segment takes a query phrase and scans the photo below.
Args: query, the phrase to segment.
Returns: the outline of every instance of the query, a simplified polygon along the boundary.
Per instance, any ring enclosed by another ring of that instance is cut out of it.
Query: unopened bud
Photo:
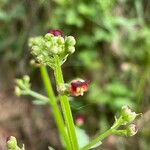
[[[17,145],[17,141],[15,137],[14,136],[10,136],[7,141],[7,145],[8,149],[16,150],[18,146]]]
[[[57,36],[57,44],[60,45],[64,44],[64,38],[59,36],[58,38]]]
[[[30,77],[28,75],[24,75],[23,78],[23,80],[27,83],[31,82],[30,81]]]
[[[62,36],[63,34],[64,33],[60,30],[50,30],[47,32],[55,36]]]
[[[49,33],[48,33],[45,35],[45,39],[49,41],[51,41],[51,40],[54,35]]]
[[[56,46],[52,46],[50,50],[53,54],[58,54],[58,47]]]
[[[75,52],[75,47],[73,46],[69,46],[67,49],[67,51],[71,54]]]
[[[75,38],[72,36],[67,36],[65,39],[65,43],[69,46],[74,46],[76,43]]]
[[[15,88],[15,92],[16,96],[21,96],[22,93],[20,88],[17,86]]]
[[[139,114],[137,114],[131,110],[129,106],[123,106],[122,108],[121,115],[124,122],[123,121],[123,125],[129,124],[129,123],[133,122],[138,115]]]
[[[125,136],[134,136],[137,132],[138,130],[135,124],[130,124],[126,129],[127,134],[126,132],[127,135]]]
[[[85,121],[85,119],[84,115],[81,114],[77,116],[75,121],[77,126],[81,126],[84,125]]]

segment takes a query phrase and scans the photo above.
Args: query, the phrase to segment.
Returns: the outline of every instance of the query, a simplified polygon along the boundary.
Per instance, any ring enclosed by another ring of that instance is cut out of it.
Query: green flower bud
[[[138,129],[137,129],[135,124],[130,124],[126,129],[126,136],[133,136],[137,133]]]
[[[44,62],[44,56],[43,55],[39,55],[37,58],[37,60],[38,62],[43,64]]]
[[[67,49],[67,53],[68,52],[71,54],[75,52],[75,47],[71,46],[70,45]]]
[[[15,92],[16,96],[21,96],[22,93],[20,88],[17,86],[15,88]]]
[[[122,109],[121,114],[123,121],[123,125],[125,125],[134,121],[138,114],[137,114],[131,110],[129,106],[123,106]]]
[[[30,77],[28,75],[24,75],[23,78],[23,80],[27,83],[31,82],[30,81]]]
[[[17,143],[17,141],[15,137],[11,136],[11,138],[10,136],[7,142],[7,145],[8,149],[15,150],[18,148]]]
[[[34,38],[30,38],[28,42],[29,47],[32,47],[34,44]]]
[[[113,133],[115,135],[124,136],[128,137],[133,136],[137,133],[138,129],[137,129],[135,124],[130,124],[126,129],[122,130],[114,130]]]
[[[64,38],[60,36],[58,36],[57,39],[57,44],[59,45],[63,45],[64,43]]]
[[[45,43],[46,46],[49,50],[51,48],[52,44],[52,42],[48,41],[46,42]]]
[[[75,38],[73,36],[69,36],[65,38],[65,43],[70,46],[74,46],[76,43]]]
[[[37,55],[39,55],[41,52],[41,48],[38,46],[33,46],[32,49],[32,54]]]
[[[45,39],[49,41],[53,40],[52,39],[53,36],[54,38],[54,35],[49,33],[48,32],[45,36]]]
[[[59,50],[59,48],[55,45],[51,47],[50,50],[53,54],[58,54]]]

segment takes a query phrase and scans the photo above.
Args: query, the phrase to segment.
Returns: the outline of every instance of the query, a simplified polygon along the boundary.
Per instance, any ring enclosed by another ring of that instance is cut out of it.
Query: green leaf
[[[66,17],[66,23],[69,25],[74,25],[78,27],[82,27],[83,25],[83,21],[79,15],[77,14],[78,13],[73,10],[68,10]]]
[[[106,91],[116,96],[126,96],[131,94],[131,90],[130,92],[129,89],[123,84],[119,82],[113,82],[111,83],[106,86]]]

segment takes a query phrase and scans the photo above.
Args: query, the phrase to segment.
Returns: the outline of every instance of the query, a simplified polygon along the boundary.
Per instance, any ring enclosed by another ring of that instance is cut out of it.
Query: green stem
[[[94,146],[101,141],[107,137],[113,134],[117,128],[119,128],[122,123],[122,118],[120,117],[110,129],[105,132],[94,139],[88,144],[81,149],[82,150],[87,150]]]
[[[49,98],[43,95],[31,90],[30,90],[26,92],[27,94],[37,99],[43,100],[45,102],[49,102]]]
[[[63,113],[65,120],[65,121],[67,128],[71,143],[72,147],[72,150],[79,150],[79,147],[76,134],[76,131],[73,119],[71,110],[68,98],[66,95],[59,95],[61,105]],[[55,67],[54,72],[57,85],[58,87],[60,84],[64,84],[63,74],[62,73],[60,61],[58,56],[56,56],[55,59]]]
[[[49,102],[52,108],[52,109],[54,116],[58,129],[60,133],[64,139],[65,143],[66,141],[66,146],[67,150],[72,150],[70,144],[68,134],[67,134],[65,126],[62,115],[58,106],[56,98],[54,93],[53,90],[50,79],[49,78],[49,77],[46,67],[42,66],[40,69],[44,84],[49,98]]]

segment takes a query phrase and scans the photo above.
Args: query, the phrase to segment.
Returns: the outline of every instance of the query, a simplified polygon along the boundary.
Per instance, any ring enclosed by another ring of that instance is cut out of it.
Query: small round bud
[[[14,91],[16,95],[17,96],[21,96],[22,93],[20,88],[17,86],[15,87],[15,91]]]
[[[77,114],[75,121],[77,126],[83,126],[85,122],[85,116],[82,114],[78,115]]]
[[[43,55],[38,55],[40,56],[36,57],[38,62],[43,64],[44,63],[44,59]]]
[[[50,41],[46,41],[48,42],[45,42],[46,47],[49,49],[51,48],[52,44],[52,42]]]
[[[38,56],[41,52],[41,48],[38,46],[34,46],[30,49],[32,49],[31,53],[36,56],[37,54]]]
[[[72,36],[67,36],[65,39],[65,43],[70,46],[74,46],[76,43],[75,38]]]
[[[137,132],[138,130],[135,124],[130,124],[126,129],[126,136],[134,136]]]
[[[34,44],[34,38],[30,38],[28,42],[29,47],[32,47]]]
[[[75,52],[75,47],[71,46],[70,45],[67,49],[67,51],[71,54]]]
[[[30,64],[32,66],[36,67],[40,67],[42,65],[40,64],[36,61],[33,59],[31,59]]]
[[[63,45],[64,43],[64,38],[59,36],[58,38],[57,36],[57,44],[59,45]]]
[[[24,75],[23,78],[24,81],[28,83],[30,82],[30,77],[28,75]]]
[[[54,45],[54,46],[51,47],[50,50],[53,54],[58,54],[59,50],[59,48],[58,47]]]
[[[48,33],[45,35],[45,39],[49,41],[51,41],[53,36],[55,35]]]
[[[122,123],[125,125],[134,121],[138,114],[137,114],[131,110],[129,106],[123,106],[122,108],[121,115],[124,122]]]
[[[13,149],[11,150],[15,149],[14,150],[18,147],[17,145],[17,141],[15,137],[11,136],[8,138],[7,145],[8,149]]]
[[[50,30],[47,32],[55,36],[62,36],[63,34],[64,33],[60,30]]]

